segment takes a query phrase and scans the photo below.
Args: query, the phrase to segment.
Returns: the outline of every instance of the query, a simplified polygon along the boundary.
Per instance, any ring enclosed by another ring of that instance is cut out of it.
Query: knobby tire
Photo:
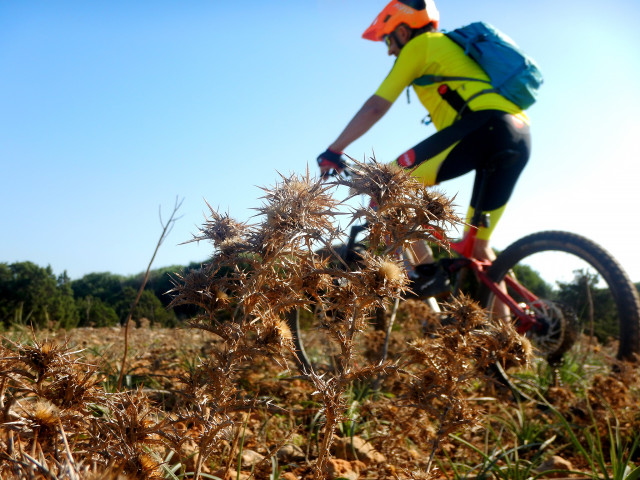
[[[498,283],[517,265],[536,253],[547,252],[564,252],[575,256],[587,263],[600,275],[608,287],[618,311],[619,345],[617,355],[618,359],[629,360],[635,360],[636,355],[640,354],[640,302],[637,289],[619,263],[603,248],[591,240],[576,234],[560,231],[545,231],[532,234],[522,238],[509,246],[499,254],[488,271],[488,276],[493,282]],[[480,295],[482,305],[489,307],[493,293],[485,286]]]

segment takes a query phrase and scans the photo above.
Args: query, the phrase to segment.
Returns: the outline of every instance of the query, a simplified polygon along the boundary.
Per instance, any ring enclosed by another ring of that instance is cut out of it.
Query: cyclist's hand
[[[320,169],[321,175],[324,179],[337,174],[347,167],[347,165],[341,157],[341,153],[335,152],[329,149],[328,149],[317,157],[317,162]]]

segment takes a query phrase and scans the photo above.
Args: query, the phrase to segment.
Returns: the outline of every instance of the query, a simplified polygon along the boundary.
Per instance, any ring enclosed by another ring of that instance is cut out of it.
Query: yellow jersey
[[[424,75],[430,75],[454,77],[465,77],[488,81],[489,77],[476,62],[465,54],[463,49],[442,32],[425,32],[410,40],[401,50],[391,71],[374,94],[393,103],[406,87],[413,84],[413,81]],[[412,85],[420,101],[427,110],[436,129],[440,130],[452,124],[456,119],[458,112],[445,101],[438,92],[439,83],[424,86]],[[529,124],[529,120],[525,113],[516,105],[497,93],[491,92],[476,96],[467,105],[472,111],[489,110],[497,110],[512,114]],[[487,88],[487,83],[478,81],[465,80],[446,82],[450,89],[455,91],[466,101],[475,94]]]

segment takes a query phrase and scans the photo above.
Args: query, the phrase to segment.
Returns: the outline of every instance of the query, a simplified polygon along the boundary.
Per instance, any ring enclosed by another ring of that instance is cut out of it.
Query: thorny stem
[[[348,373],[351,361],[353,357],[354,339],[356,332],[356,325],[358,312],[358,308],[355,308],[350,320],[348,324],[348,328],[346,334],[341,343],[342,357],[340,363],[341,368],[338,373],[341,375]],[[340,381],[341,390],[343,390],[342,385],[342,381]]]
[[[159,212],[160,216],[160,222],[163,228],[150,261],[147,267],[143,281],[139,289],[136,297],[130,308],[129,312],[124,325],[124,350],[117,387],[118,392],[121,389],[128,352],[128,337],[130,321],[141,297],[149,277],[151,268],[160,247],[172,229],[175,223],[180,217],[175,217],[177,212],[181,206],[184,199],[180,200],[176,197],[173,210],[167,222],[163,224],[161,212]]]
[[[429,475],[435,455],[436,451],[438,450],[439,444],[443,436],[443,430],[442,426],[446,419],[446,417],[450,409],[450,406],[447,406],[443,412],[440,418],[440,427],[432,443],[432,447],[429,459],[426,468],[426,474]]]
[[[381,362],[385,362],[388,352],[389,341],[393,325],[394,325],[396,316],[398,311],[400,298],[395,298],[394,304],[391,316],[387,326],[383,351],[381,358]]]
[[[382,353],[380,357],[379,363],[382,364],[385,362],[388,354],[388,350],[391,332],[395,321],[399,306],[400,299],[396,297],[394,304],[391,316],[389,320],[385,334],[385,338]],[[383,380],[383,373],[380,373],[376,379],[373,385],[373,389],[378,390]]]
[[[328,456],[329,450],[333,442],[333,437],[336,425],[337,425],[337,416],[335,411],[334,398],[327,401],[325,399],[325,411],[326,421],[322,443],[318,453],[318,457],[316,465],[315,478],[317,480],[324,478],[325,472],[325,466]]]
[[[335,389],[330,396],[328,393],[328,384],[324,382],[322,395],[325,406],[325,414],[326,420],[322,442],[319,449],[315,472],[315,476],[316,480],[324,478],[325,472],[325,466],[333,440],[334,433],[338,422],[340,405],[336,403],[343,397],[347,382],[345,382],[343,376],[349,372],[350,367],[353,356],[353,340],[356,333],[356,327],[357,317],[359,309],[355,308],[349,323],[349,327],[345,335],[340,337],[341,341],[342,358],[340,362],[340,366],[334,379],[335,383]]]

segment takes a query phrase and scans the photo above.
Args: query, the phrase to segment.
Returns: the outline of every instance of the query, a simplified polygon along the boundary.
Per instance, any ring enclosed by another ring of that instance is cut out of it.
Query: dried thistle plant
[[[282,177],[282,181],[272,188],[265,188],[264,205],[257,209],[260,222],[256,225],[245,225],[212,211],[196,240],[207,239],[213,242],[215,250],[210,262],[197,271],[176,277],[173,304],[192,303],[202,308],[202,312],[190,325],[216,335],[222,342],[222,347],[199,366],[194,375],[184,379],[190,398],[201,400],[195,406],[181,413],[182,417],[201,416],[206,408],[215,420],[208,431],[220,433],[226,424],[224,418],[250,405],[250,400],[241,398],[237,389],[237,377],[244,363],[254,361],[260,356],[275,360],[283,366],[287,364],[284,354],[294,350],[291,331],[282,316],[287,312],[314,302],[323,303],[323,292],[333,286],[327,259],[316,256],[313,250],[319,240],[332,240],[336,234],[332,220],[337,203],[330,194],[330,186],[311,180],[307,171],[307,176]],[[203,457],[208,454],[207,446],[200,442],[200,451]]]
[[[431,188],[426,187],[408,172],[391,164],[381,164],[372,159],[370,163],[355,162],[354,175],[336,180],[336,184],[347,186],[350,190],[351,196],[366,195],[372,199],[372,203],[369,207],[356,210],[353,216],[354,220],[362,220],[368,224],[369,240],[375,248],[385,245],[386,251],[393,252],[402,247],[406,247],[412,240],[423,239],[447,247],[447,228],[462,223],[454,212],[451,199]]]
[[[442,233],[446,224],[457,222],[448,200],[428,189],[403,172],[375,163],[361,166],[361,175],[328,185],[304,176],[281,177],[281,182],[266,190],[255,226],[242,223],[212,209],[199,234],[190,241],[211,240],[214,251],[209,261],[197,270],[174,276],[173,305],[192,304],[201,310],[189,325],[216,337],[218,346],[186,374],[177,377],[183,402],[170,417],[155,408],[142,390],[107,395],[98,388],[99,379],[92,367],[71,360],[70,352],[48,343],[18,349],[20,355],[5,355],[2,391],[13,395],[1,395],[3,419],[14,420],[11,434],[24,453],[34,458],[39,451],[52,462],[65,455],[56,445],[70,443],[108,471],[140,478],[155,478],[159,473],[158,461],[148,452],[180,451],[193,443],[195,479],[201,476],[206,460],[215,455],[230,455],[229,431],[238,431],[238,418],[269,401],[249,396],[240,383],[242,372],[261,358],[287,369],[289,352],[293,352],[292,333],[282,317],[295,308],[319,311],[315,326],[340,350],[334,370],[305,372],[322,404],[323,423],[314,468],[314,478],[324,478],[334,435],[347,414],[346,391],[353,382],[399,372],[406,376],[403,405],[429,414],[440,423],[436,439],[473,421],[463,395],[464,386],[491,362],[520,362],[527,354],[527,346],[513,339],[507,326],[490,326],[477,308],[463,300],[450,306],[452,322],[441,325],[431,338],[414,341],[401,363],[357,363],[358,340],[377,310],[406,291],[407,277],[394,252],[416,238],[432,238],[432,232]],[[334,226],[339,204],[331,195],[336,185],[348,185],[354,194],[372,195],[378,208],[353,210],[353,219],[369,222],[356,264],[347,266],[332,245],[344,233]],[[34,464],[15,447],[8,458],[22,471]],[[27,392],[34,400],[14,397],[16,391]]]
[[[325,239],[333,233],[335,229],[333,219],[336,213],[335,209],[339,202],[334,199],[331,193],[332,186],[311,180],[308,169],[305,178],[293,175],[288,178],[282,176],[283,182],[272,188],[265,188],[264,205],[256,210],[264,219],[253,238],[253,243],[256,250],[261,253],[263,258],[268,259],[271,252],[279,252],[283,249],[289,249],[293,251],[303,245],[309,249],[316,240]]]
[[[14,350],[3,346],[0,352],[4,369],[0,370],[3,435],[0,439],[1,475],[5,478],[36,478],[36,472],[44,478],[80,478],[80,472],[88,476],[87,464],[92,466],[90,471],[115,472],[113,478],[122,473],[130,478],[161,478],[158,464],[147,455],[148,451],[158,445],[168,445],[172,437],[166,431],[167,423],[160,411],[150,406],[148,398],[142,392],[107,394],[102,385],[103,379],[97,372],[97,367],[83,362],[65,343],[61,345],[51,341],[34,342],[29,346],[6,341]]]
[[[220,214],[207,203],[209,210],[210,218],[205,218],[205,222],[198,235],[194,235],[194,238],[184,243],[198,242],[202,240],[208,240],[212,242],[215,249],[223,254],[227,253],[232,254],[233,246],[240,244],[245,240],[248,232],[248,228],[246,224],[237,221],[233,219],[227,214]]]
[[[474,381],[485,376],[489,368],[497,362],[505,366],[526,365],[530,360],[533,351],[528,340],[519,335],[511,323],[489,321],[486,311],[466,296],[460,296],[447,305],[444,313],[446,321],[441,322],[428,336],[410,343],[401,364],[403,371],[408,373],[409,379],[406,383],[403,399],[404,405],[419,410],[424,410],[437,420],[438,430],[434,436],[429,467],[440,442],[448,434],[473,424],[478,417],[474,408],[466,399],[465,389]]]
[[[191,325],[218,336],[224,346],[202,365],[198,374],[210,378],[211,391],[206,385],[197,386],[198,394],[217,399],[216,412],[229,414],[240,406],[234,387],[234,379],[242,363],[263,356],[286,366],[284,354],[293,350],[291,332],[281,318],[295,307],[318,311],[318,326],[340,350],[335,371],[322,373],[313,371],[305,372],[324,404],[325,427],[315,470],[317,479],[323,476],[334,431],[344,415],[344,393],[352,381],[378,375],[391,367],[389,363],[355,366],[357,340],[376,310],[384,307],[389,298],[399,298],[407,288],[407,278],[403,266],[394,256],[396,251],[416,239],[433,238],[433,233],[443,234],[445,224],[458,221],[451,209],[451,202],[430,190],[406,173],[375,162],[358,165],[359,175],[327,184],[306,176],[281,176],[281,182],[270,188],[264,188],[263,206],[257,209],[260,220],[256,225],[242,224],[212,210],[196,240],[212,240],[215,254],[200,270],[176,277],[173,304],[192,303],[203,309]],[[370,195],[377,205],[376,209],[360,209],[352,212],[352,221],[362,220],[368,223],[364,248],[354,268],[347,268],[331,245],[344,233],[335,227],[338,203],[333,197],[333,189],[339,185],[348,185],[353,195]],[[198,382],[193,377],[194,396]],[[315,250],[319,245],[324,253]]]

